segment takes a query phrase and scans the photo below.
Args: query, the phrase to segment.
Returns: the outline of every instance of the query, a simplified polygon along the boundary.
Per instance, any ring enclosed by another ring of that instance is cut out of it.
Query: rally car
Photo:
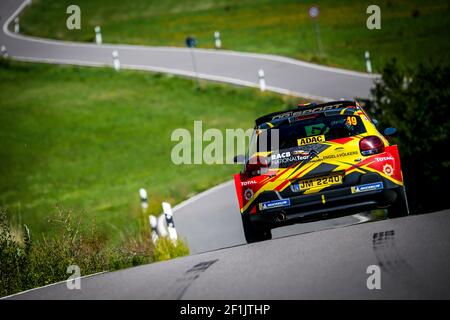
[[[380,208],[386,209],[389,218],[408,215],[409,211],[403,180],[398,147],[390,144],[386,137],[395,133],[395,128],[387,128],[382,135],[377,128],[376,121],[371,119],[358,101],[335,101],[322,104],[314,104],[300,105],[295,109],[273,113],[257,119],[247,156],[237,156],[234,161],[244,163],[242,171],[234,176],[235,184],[245,235],[247,243],[271,239],[271,229],[290,224],[337,217]]]

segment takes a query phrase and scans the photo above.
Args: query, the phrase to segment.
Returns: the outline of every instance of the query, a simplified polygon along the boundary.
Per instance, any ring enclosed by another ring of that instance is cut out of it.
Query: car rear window
[[[359,116],[353,115],[330,115],[320,114],[305,118],[293,119],[287,119],[267,130],[257,130],[258,140],[264,139],[268,143],[261,144],[271,146],[272,130],[278,129],[279,141],[279,149],[291,148],[299,145],[299,141],[303,138],[305,138],[323,135],[326,141],[358,135],[366,132],[363,122]],[[265,150],[257,150],[260,151],[267,151]]]

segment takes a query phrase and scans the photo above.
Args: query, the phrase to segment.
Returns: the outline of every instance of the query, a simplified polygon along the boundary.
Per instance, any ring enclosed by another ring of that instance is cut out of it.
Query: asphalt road
[[[16,295],[11,299],[382,299],[450,299],[450,260],[448,256],[450,249],[450,210],[436,213],[389,220],[385,220],[285,237],[259,243],[238,246],[133,268],[94,276],[81,279],[81,290],[67,290],[66,282]],[[381,270],[381,289],[368,290],[366,283],[369,276],[366,272],[369,265],[379,265]]]
[[[198,76],[205,79],[249,86],[257,86],[259,69],[263,69],[266,75],[267,89],[280,93],[313,98],[317,100],[330,100],[342,98],[368,97],[375,76],[363,73],[349,71],[321,66],[279,56],[256,54],[219,50],[194,49]],[[125,68],[147,70],[189,76],[195,76],[190,50],[185,48],[151,47],[124,45],[101,45],[50,40],[15,34],[7,29],[6,22],[12,22],[14,17],[22,10],[26,8],[26,0],[1,0],[0,5],[0,14],[2,29],[0,33],[0,46],[4,45],[7,49],[8,54],[16,59],[28,61],[96,66],[113,66],[112,51],[118,50],[121,66]]]
[[[450,247],[450,211],[399,219],[360,223],[369,220],[364,214],[276,229],[273,240],[244,246],[244,238],[232,183],[226,183],[190,199],[174,208],[174,219],[178,231],[187,241],[193,254],[187,257],[89,277],[81,278],[81,290],[68,290],[64,282],[9,297],[13,299],[316,299],[333,298],[367,299],[390,298],[450,298],[450,261],[448,254]],[[268,89],[277,92],[328,100],[337,98],[368,97],[374,77],[365,74],[318,66],[282,57],[210,50],[195,50],[200,78],[251,86],[256,86],[258,68],[263,68],[267,76]],[[0,34],[0,46],[5,45],[10,56],[18,60],[94,66],[112,65],[111,50],[118,49],[122,67],[193,76],[190,52],[182,48],[155,48],[119,45],[102,45],[71,43],[27,37],[9,32],[5,26],[24,6],[24,1],[2,0],[0,4],[0,18],[3,28]],[[382,290],[368,290],[366,284],[367,277],[366,270],[369,265],[381,266]]]

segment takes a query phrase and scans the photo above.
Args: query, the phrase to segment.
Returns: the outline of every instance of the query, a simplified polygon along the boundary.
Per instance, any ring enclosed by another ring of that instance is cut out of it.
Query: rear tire
[[[247,243],[251,243],[263,241],[272,239],[271,229],[266,226],[262,225],[256,225],[250,221],[249,216],[247,215],[242,215],[242,221],[243,225],[244,233]]]
[[[409,208],[407,200],[406,192],[404,187],[402,187],[397,190],[397,196],[395,201],[391,206],[387,208],[387,214],[388,218],[395,218],[407,216],[409,215]]]

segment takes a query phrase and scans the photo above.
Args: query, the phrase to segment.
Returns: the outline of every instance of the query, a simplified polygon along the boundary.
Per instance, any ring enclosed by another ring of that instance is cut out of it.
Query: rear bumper
[[[350,188],[327,191],[308,195],[303,195],[289,198],[290,205],[278,208],[262,210],[258,210],[255,214],[250,214],[250,221],[257,223],[263,223],[272,227],[276,227],[301,222],[308,222],[354,214],[360,212],[390,206],[396,199],[401,187],[395,188],[383,189],[358,193],[352,193]]]

